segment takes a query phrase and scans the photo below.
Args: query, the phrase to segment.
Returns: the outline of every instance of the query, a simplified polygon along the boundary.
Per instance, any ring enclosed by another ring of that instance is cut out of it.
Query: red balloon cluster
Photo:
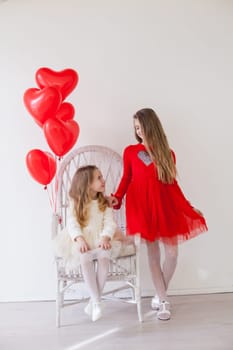
[[[64,99],[73,91],[77,84],[79,78],[77,72],[72,69],[67,69],[57,72],[49,68],[44,67],[37,70],[35,77],[36,82],[39,88],[30,88],[25,91],[23,98],[25,106],[37,124],[43,129],[44,135],[49,146],[56,156],[61,157],[71,150],[78,138],[80,130],[78,123],[74,120],[75,110],[73,105],[68,102],[64,102]],[[26,165],[32,177],[38,182],[44,185],[50,184],[56,172],[56,160],[54,156],[48,152],[45,152],[35,149],[29,152],[26,157]]]

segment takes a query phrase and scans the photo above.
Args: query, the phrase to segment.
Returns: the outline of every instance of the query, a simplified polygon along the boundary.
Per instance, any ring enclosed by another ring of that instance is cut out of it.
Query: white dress
[[[88,244],[91,250],[97,249],[102,236],[107,236],[112,239],[117,227],[116,223],[113,216],[113,211],[111,208],[107,207],[103,212],[99,210],[98,204],[98,200],[92,200],[90,204],[89,213],[89,223],[83,228],[81,228],[74,215],[72,201],[67,213],[67,222],[66,227],[53,239],[55,255],[62,257],[65,259],[67,270],[76,269],[80,264],[80,253],[78,244],[75,240],[76,237],[83,236]],[[120,253],[122,242],[113,240],[111,243],[112,247],[111,252],[111,257],[116,258]]]
[[[99,211],[98,200],[92,200],[90,204],[89,211],[89,221],[87,225],[83,228],[81,228],[74,215],[73,211],[73,207],[69,208],[67,214],[67,223],[66,227],[69,234],[72,240],[79,236],[83,236],[91,249],[94,249],[98,247],[101,237],[106,236],[112,238],[115,232],[117,226],[115,221],[113,217],[113,210],[108,207],[103,211]]]

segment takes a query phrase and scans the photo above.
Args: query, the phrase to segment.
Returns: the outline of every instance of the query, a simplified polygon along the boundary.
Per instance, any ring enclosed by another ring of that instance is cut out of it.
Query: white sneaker
[[[160,306],[160,301],[158,295],[156,295],[152,298],[151,303],[151,308],[154,310],[159,310]]]
[[[171,316],[170,307],[170,303],[168,301],[164,301],[160,303],[159,310],[157,313],[157,318],[160,320],[169,320]]]
[[[92,316],[92,303],[90,300],[86,306],[85,305],[84,311],[88,316]]]
[[[102,310],[101,303],[99,302],[96,302],[92,303],[92,312],[91,317],[92,315],[92,321],[94,322],[101,318],[102,316]]]

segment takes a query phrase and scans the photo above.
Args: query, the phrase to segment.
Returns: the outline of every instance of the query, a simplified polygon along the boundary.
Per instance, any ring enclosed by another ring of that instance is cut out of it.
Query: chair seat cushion
[[[135,245],[136,244],[132,243],[127,244],[123,243],[121,247],[121,248],[120,252],[119,257],[130,256],[130,255],[134,255],[136,254],[136,250]]]

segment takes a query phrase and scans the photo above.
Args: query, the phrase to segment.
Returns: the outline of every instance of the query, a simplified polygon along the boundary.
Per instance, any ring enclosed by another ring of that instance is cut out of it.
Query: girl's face
[[[141,126],[138,119],[134,119],[134,126],[136,134],[143,140],[143,134]]]
[[[99,169],[95,169],[93,175],[93,180],[90,186],[90,190],[92,198],[95,198],[98,192],[102,192],[102,194],[105,190],[105,181],[102,174]]]

